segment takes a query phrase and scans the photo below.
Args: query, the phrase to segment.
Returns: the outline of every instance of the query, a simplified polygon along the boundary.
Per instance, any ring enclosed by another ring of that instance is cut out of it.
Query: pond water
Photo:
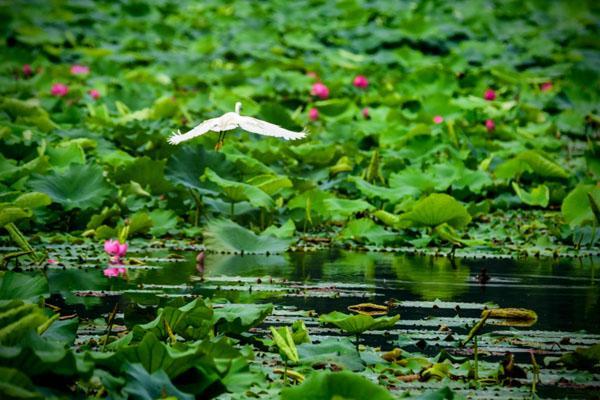
[[[163,258],[168,254],[161,252],[132,255],[144,264],[128,267],[128,280],[104,277],[97,263],[83,262],[77,267],[66,259],[67,272],[60,267],[50,269],[51,288],[62,292],[66,280],[70,290],[81,296],[85,290],[118,290],[142,304],[156,304],[156,297],[191,294],[214,295],[238,301],[267,302],[321,313],[336,310],[345,310],[347,306],[363,302],[382,303],[393,299],[400,303],[398,309],[404,321],[412,321],[436,314],[467,316],[474,314],[468,305],[460,307],[460,303],[493,303],[503,307],[521,307],[535,310],[539,317],[534,329],[600,332],[600,279],[598,259],[496,259],[486,258],[450,259],[445,257],[400,255],[385,253],[361,253],[332,250],[312,253],[290,253],[282,255],[236,255],[206,254],[203,269],[196,264],[196,252],[182,252],[182,260]],[[478,278],[486,274],[490,279],[483,285]],[[439,308],[434,306],[436,301],[452,303]],[[51,279],[60,272],[61,279]],[[445,314],[439,309],[449,308]]]
[[[59,247],[52,248],[62,263],[48,267],[48,275],[52,296],[47,302],[84,317],[84,321],[105,319],[118,301],[117,331],[133,324],[146,322],[154,318],[157,306],[164,305],[174,297],[199,295],[245,303],[274,303],[274,312],[254,332],[267,334],[269,325],[288,325],[298,319],[303,319],[313,339],[318,341],[343,334],[337,329],[319,324],[316,315],[336,310],[346,312],[348,306],[366,302],[393,305],[390,314],[400,313],[401,319],[393,330],[370,332],[361,337],[361,342],[387,350],[399,346],[408,351],[435,355],[442,349],[459,356],[471,356],[468,349],[459,348],[458,342],[479,319],[484,308],[496,306],[526,308],[536,311],[538,318],[533,326],[510,327],[488,324],[478,343],[487,360],[498,360],[509,351],[522,363],[530,362],[529,352],[534,351],[540,358],[558,356],[567,351],[600,342],[600,260],[596,258],[572,259],[505,259],[477,257],[451,259],[443,257],[331,250],[308,253],[289,253],[277,255],[246,255],[206,254],[202,263],[197,261],[199,251],[181,251],[174,249],[149,249],[134,251],[130,256],[126,277],[105,277],[102,270],[108,267],[105,259],[85,249]],[[556,390],[563,376],[550,369],[542,372],[549,397],[586,397],[590,392],[585,389],[568,387]],[[80,325],[81,338],[103,334],[105,327],[94,323]],[[589,375],[584,387],[600,387],[600,376]],[[483,275],[489,278],[484,285],[478,278]],[[508,399],[514,392],[506,392]]]

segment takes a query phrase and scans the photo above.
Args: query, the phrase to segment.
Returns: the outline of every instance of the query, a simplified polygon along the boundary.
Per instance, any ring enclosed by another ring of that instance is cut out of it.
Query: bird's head
[[[240,114],[240,112],[242,108],[242,103],[240,102],[236,102],[235,105],[235,113]]]

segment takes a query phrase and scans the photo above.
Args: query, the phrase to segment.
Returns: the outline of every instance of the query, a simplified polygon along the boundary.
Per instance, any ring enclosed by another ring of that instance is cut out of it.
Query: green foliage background
[[[50,207],[7,211],[2,221],[16,221],[24,232],[66,232],[102,239],[114,236],[127,223],[133,236],[197,237],[211,218],[231,218],[243,228],[287,239],[306,233],[357,244],[426,246],[435,243],[504,247],[592,245],[599,236],[589,201],[563,201],[575,187],[570,199],[598,198],[599,51],[598,8],[594,2],[540,1],[293,1],[75,1],[0,2],[2,42],[0,46],[0,199],[4,211],[24,192],[44,192],[54,200]],[[232,110],[237,100],[243,101],[243,112],[295,130],[307,126],[311,135],[301,142],[288,142],[237,132],[228,136],[222,153],[214,153],[215,134],[175,147],[165,141],[173,130],[190,128],[200,121]],[[330,98],[323,100],[310,95],[311,85],[319,81],[330,87]],[[57,83],[67,84],[70,92],[64,97],[51,96],[51,86]],[[351,84],[356,74],[368,77],[369,88],[356,88]],[[90,74],[74,75],[69,72],[74,63],[90,67]],[[311,122],[307,112],[315,107],[320,119]],[[495,90],[496,100],[483,99],[487,89]],[[493,119],[496,128],[488,132],[484,123]],[[88,93],[98,89],[101,98],[94,100]],[[32,74],[23,73],[23,64],[31,64]],[[427,196],[443,192],[453,198]],[[445,119],[440,125],[432,121],[438,115]]]

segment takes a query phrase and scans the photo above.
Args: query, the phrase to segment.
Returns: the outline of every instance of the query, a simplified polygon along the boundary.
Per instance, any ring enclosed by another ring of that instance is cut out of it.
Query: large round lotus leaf
[[[77,208],[83,209],[98,208],[110,194],[111,189],[104,178],[102,168],[96,165],[70,165],[66,169],[43,176],[37,176],[30,182],[30,186],[34,189],[39,192],[45,193],[51,197],[53,201],[62,204],[65,209],[69,210]]]
[[[427,226],[434,227],[444,223],[458,228],[466,225],[471,221],[471,217],[464,206],[451,196],[444,194],[432,194],[427,197],[418,201],[410,212],[402,215],[401,218],[411,221],[418,226]]]

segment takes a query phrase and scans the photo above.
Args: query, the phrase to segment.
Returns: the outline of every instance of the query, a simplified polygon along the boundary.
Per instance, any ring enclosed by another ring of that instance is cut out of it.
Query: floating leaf
[[[382,330],[392,328],[400,318],[400,315],[396,315],[391,317],[385,317],[373,318],[372,316],[360,314],[356,315],[350,315],[336,311],[320,316],[319,321],[323,323],[330,323],[350,334],[359,334],[369,330]]]

